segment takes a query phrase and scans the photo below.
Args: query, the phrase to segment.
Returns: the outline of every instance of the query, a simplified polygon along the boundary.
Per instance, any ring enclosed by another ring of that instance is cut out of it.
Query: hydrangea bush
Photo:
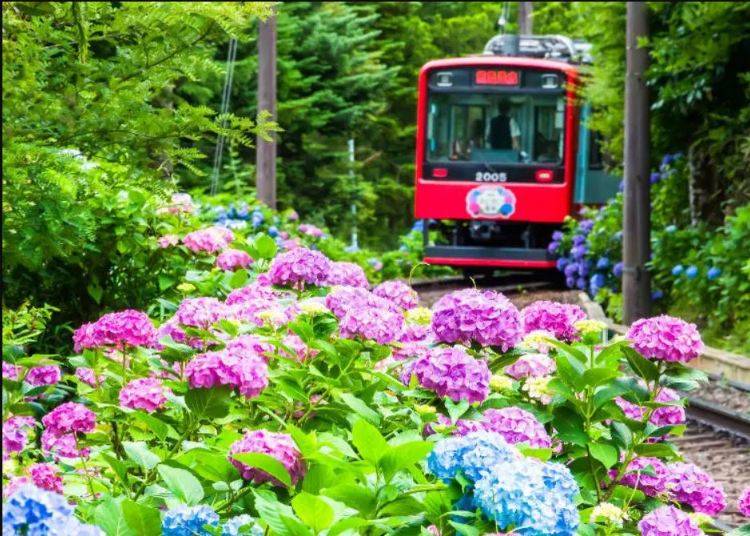
[[[191,260],[188,269],[149,311],[112,311],[73,331],[73,355],[25,355],[30,338],[3,337],[3,523],[19,534],[106,534],[181,535],[449,534],[592,535],[597,534],[692,535],[711,528],[712,518],[734,500],[747,512],[748,496],[730,498],[704,470],[684,461],[671,439],[684,431],[683,392],[696,387],[702,376],[685,365],[702,350],[696,327],[675,318],[655,317],[635,324],[626,338],[608,340],[603,326],[587,319],[579,308],[542,301],[520,311],[502,294],[471,289],[448,293],[430,309],[419,307],[418,295],[403,280],[371,285],[367,270],[333,261],[315,245],[321,234],[310,225],[278,242],[269,234],[244,235],[242,229],[267,216],[247,208],[197,228],[170,226],[171,244]],[[187,218],[183,198],[164,218]],[[216,231],[232,220],[233,232]]]

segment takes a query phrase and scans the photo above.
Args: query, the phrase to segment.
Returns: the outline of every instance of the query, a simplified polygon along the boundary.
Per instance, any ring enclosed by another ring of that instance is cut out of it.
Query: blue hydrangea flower
[[[278,227],[272,226],[268,228],[268,234],[272,237],[276,237],[280,234],[277,228]]]
[[[571,250],[571,255],[574,259],[578,260],[583,259],[587,251],[587,249],[585,245],[576,245],[578,246],[574,246]]]
[[[662,160],[661,165],[662,166],[667,166],[673,163],[675,159],[675,157],[674,156],[669,154],[665,154]]]
[[[560,245],[560,243],[555,241],[551,241],[553,242],[550,242],[547,248],[548,253],[553,254],[557,251]]]
[[[624,190],[624,182],[625,181],[621,180],[618,185],[618,190],[619,192],[623,192]]]
[[[215,527],[219,526],[219,517],[217,513],[207,505],[202,505],[189,507],[182,505],[168,511],[164,516],[162,524],[162,532],[163,536],[211,536],[211,533],[204,528],[207,525]]]
[[[651,294],[651,299],[655,301],[661,299],[664,294],[662,290],[656,289]]]
[[[254,228],[258,228],[264,221],[264,216],[262,212],[258,210],[254,210],[251,216],[251,223]]]
[[[73,507],[69,505],[63,496],[59,494],[40,489],[33,485],[27,484],[17,489],[4,503],[2,515],[3,535],[7,529],[18,534],[28,533],[45,534],[49,533],[48,524],[56,522],[57,519],[66,520],[73,516]]]
[[[661,174],[657,172],[651,172],[649,180],[650,180],[650,184],[655,184],[659,182],[661,178]]]
[[[427,459],[429,471],[442,480],[447,481],[453,480],[460,471],[471,481],[475,481],[482,477],[484,471],[496,463],[508,461],[519,456],[518,451],[507,443],[501,434],[493,432],[480,431],[461,436],[455,436],[443,439],[438,442]]]
[[[582,277],[579,277],[576,281],[576,287],[580,290],[582,290],[586,288],[586,279]]]
[[[601,257],[597,260],[596,267],[597,269],[602,270],[609,268],[610,264],[610,262],[609,258],[605,257]]]
[[[605,286],[606,281],[604,275],[600,273],[595,273],[597,274],[592,275],[590,279],[589,286],[591,294],[594,295],[603,287]]]
[[[577,275],[579,266],[578,263],[574,262],[571,262],[567,263],[563,270],[566,277],[572,277],[576,275]]]
[[[685,270],[685,274],[689,279],[693,279],[697,276],[699,271],[697,267],[692,265]]]
[[[582,235],[574,235],[572,241],[573,245],[581,245],[585,243],[586,237]]]
[[[26,536],[48,536],[61,535],[84,536],[105,536],[105,533],[97,526],[85,524],[73,516],[67,517],[62,517],[56,516],[43,523],[43,527],[39,523],[29,528]]]
[[[249,515],[243,514],[229,519],[223,526],[221,536],[237,536],[242,535],[259,536],[263,536],[264,532],[263,528],[256,522],[256,519]]]
[[[562,257],[557,260],[556,265],[557,269],[562,272],[566,267],[568,265],[569,261],[566,257]]]
[[[574,501],[578,488],[568,470],[562,465],[549,463],[545,464],[532,459],[522,458],[497,464],[485,472],[483,478],[475,483],[474,494],[476,503],[488,518],[496,522],[500,530],[514,528],[514,533],[526,536],[574,536],[580,519]]]
[[[578,273],[582,276],[586,276],[589,274],[591,262],[589,261],[583,261],[583,260],[579,262]]]
[[[416,220],[413,225],[411,230],[414,231],[422,232],[424,229],[424,221],[420,219],[421,220]]]
[[[673,267],[671,272],[673,276],[678,276],[682,274],[684,270],[683,266],[679,264]]]
[[[722,270],[717,267],[713,267],[708,270],[707,275],[708,280],[713,280],[717,278],[721,275],[721,271]]]
[[[566,277],[566,286],[569,288],[574,288],[575,286],[576,281],[575,277],[569,276],[570,277]]]
[[[563,239],[564,235],[562,231],[557,230],[552,233],[552,240],[554,241],[561,242]]]
[[[615,276],[615,277],[619,278],[622,276],[623,270],[623,263],[621,262],[617,262],[613,267],[612,271]]]
[[[580,221],[579,226],[580,230],[585,233],[589,233],[592,230],[594,225],[594,221],[590,219],[587,219]]]
[[[244,220],[248,218],[249,214],[249,208],[247,204],[248,203],[243,203],[239,208],[235,210],[235,217],[239,219],[243,219]]]

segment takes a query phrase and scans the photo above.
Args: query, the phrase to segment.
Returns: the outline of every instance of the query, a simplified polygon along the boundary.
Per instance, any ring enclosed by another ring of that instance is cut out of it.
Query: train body
[[[419,73],[416,152],[415,217],[424,221],[425,263],[463,267],[552,269],[556,263],[547,250],[553,232],[583,204],[602,203],[616,192],[619,179],[604,172],[596,138],[586,126],[591,108],[579,100],[580,66],[573,61],[574,49],[570,42],[556,36],[500,36],[500,51],[489,43],[484,55],[430,61]],[[437,230],[438,240],[430,241],[430,230]],[[502,40],[511,37],[510,53]]]

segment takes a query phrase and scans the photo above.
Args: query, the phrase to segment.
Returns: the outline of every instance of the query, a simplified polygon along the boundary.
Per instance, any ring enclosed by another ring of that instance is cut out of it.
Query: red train
[[[561,36],[528,36],[498,35],[488,43],[483,55],[432,61],[423,66],[419,76],[416,157],[415,217],[424,221],[425,263],[466,267],[551,269],[556,263],[546,250],[553,232],[584,203],[602,203],[617,191],[619,179],[604,172],[597,141],[586,125],[590,108],[578,98],[581,63],[588,47]],[[430,241],[429,230],[438,231],[434,244]]]

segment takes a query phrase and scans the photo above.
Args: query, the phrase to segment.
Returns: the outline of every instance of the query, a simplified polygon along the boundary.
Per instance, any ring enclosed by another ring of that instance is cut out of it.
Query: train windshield
[[[561,95],[477,94],[464,93],[433,93],[430,98],[428,106],[427,143],[427,160],[431,162],[462,161],[493,163],[517,163],[559,165],[563,164],[565,97]]]

